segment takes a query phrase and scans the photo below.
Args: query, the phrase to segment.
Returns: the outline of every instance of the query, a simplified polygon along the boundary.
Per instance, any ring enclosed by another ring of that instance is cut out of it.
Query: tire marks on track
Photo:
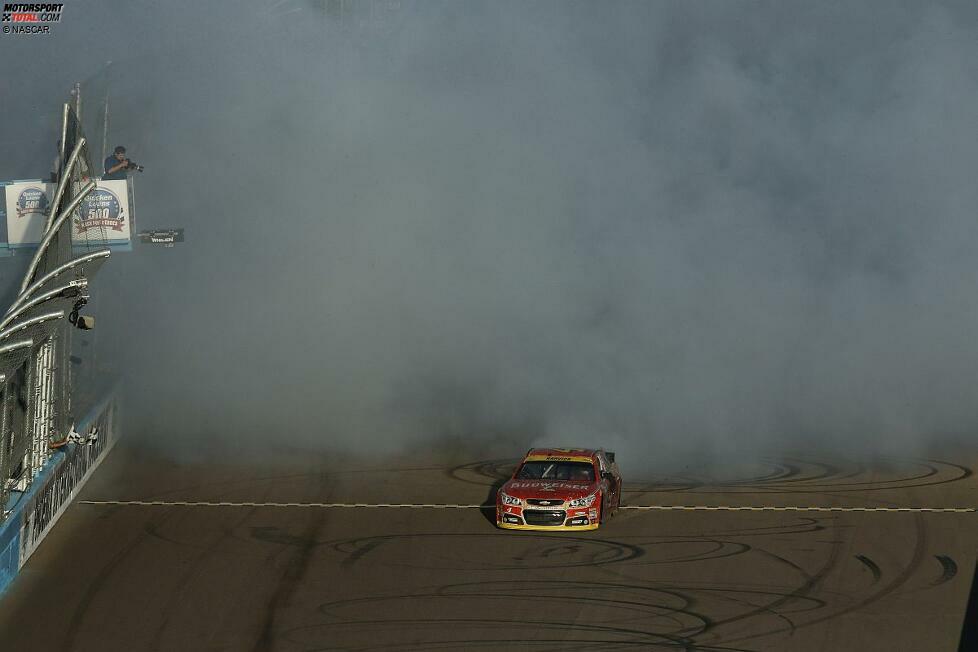
[[[944,555],[935,555],[935,557],[942,567],[942,574],[929,586],[937,586],[951,580],[957,575],[958,569],[957,563],[951,557]]]
[[[275,649],[277,636],[276,625],[280,612],[289,606],[292,598],[306,574],[311,563],[317,546],[317,541],[327,522],[327,514],[323,512],[315,513],[299,535],[297,544],[287,547],[290,557],[269,600],[265,609],[265,616],[258,639],[251,652],[269,652]],[[319,477],[317,490],[318,495],[328,495],[331,483],[328,475],[324,474]]]
[[[707,652],[749,652],[779,648],[813,626],[853,613],[898,591],[929,591],[956,579],[959,562],[927,540],[941,541],[939,530],[965,523],[947,517],[978,512],[970,506],[844,507],[829,497],[826,504],[767,505],[765,494],[777,494],[773,487],[823,487],[837,483],[842,492],[862,484],[860,467],[789,461],[725,485],[744,495],[752,483],[771,489],[740,498],[751,505],[696,505],[694,484],[682,505],[643,504],[622,506],[623,516],[590,533],[498,532],[476,515],[495,505],[438,503],[268,502],[274,483],[262,478],[247,495],[259,500],[226,501],[227,493],[210,493],[211,500],[81,500],[89,519],[118,518],[141,524],[142,530],[101,566],[71,615],[64,649],[83,649],[94,640],[88,617],[93,603],[105,604],[126,572],[141,573],[129,555],[147,542],[190,549],[178,581],[164,581],[164,607],[141,624],[171,645],[193,598],[193,578],[213,573],[207,564],[230,538],[252,540],[258,553],[241,558],[243,574],[253,558],[276,559],[273,573],[257,574],[260,613],[226,626],[248,631],[248,645],[236,647],[261,652],[274,649],[403,651],[472,649],[583,650],[680,650]],[[489,486],[509,473],[510,460],[472,463],[442,472],[452,478],[430,496],[452,496],[453,481]],[[883,483],[947,483],[961,478],[945,466],[903,471]],[[309,479],[293,497],[331,498],[330,473],[301,473],[281,477]],[[858,549],[850,550],[858,524],[872,521],[901,534],[881,541],[863,532]],[[337,583],[316,595],[295,592],[311,585],[310,569],[314,563]],[[666,502],[659,491],[650,491],[643,502]],[[906,502],[926,503],[921,494],[906,494]],[[211,520],[206,510],[234,513]],[[628,493],[635,503],[647,487]],[[215,527],[224,531],[215,543]]]
[[[872,575],[872,584],[875,584],[879,582],[882,576],[882,572],[879,566],[871,559],[864,555],[856,555],[856,559],[863,563],[865,567],[869,570]]]

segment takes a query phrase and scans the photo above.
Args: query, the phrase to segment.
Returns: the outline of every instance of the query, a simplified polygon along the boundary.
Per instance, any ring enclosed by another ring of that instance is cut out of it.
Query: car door
[[[613,470],[612,466],[608,461],[602,451],[597,455],[601,476],[603,489],[603,493],[607,498],[606,505],[610,508],[614,509],[618,507],[620,498],[620,482]]]

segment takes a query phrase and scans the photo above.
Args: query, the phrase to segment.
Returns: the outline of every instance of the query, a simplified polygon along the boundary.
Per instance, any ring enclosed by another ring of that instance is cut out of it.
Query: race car
[[[551,531],[558,530],[594,530],[619,508],[622,481],[613,452],[588,449],[530,449],[517,467],[513,477],[498,490],[496,500],[496,523],[498,527],[506,529]]]

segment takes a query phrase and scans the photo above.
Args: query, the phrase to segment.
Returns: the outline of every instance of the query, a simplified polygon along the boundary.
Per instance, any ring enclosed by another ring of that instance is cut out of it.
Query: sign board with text
[[[96,186],[81,203],[71,219],[73,244],[77,246],[98,245],[129,245],[131,237],[131,212],[127,180],[98,180]],[[13,248],[36,246],[40,242],[52,199],[57,185],[38,181],[8,183],[5,187],[5,199],[8,247]]]
[[[5,186],[8,247],[13,248],[36,245],[40,242],[51,199],[56,188],[53,184],[36,181],[10,183]]]
[[[129,243],[131,235],[131,219],[127,180],[101,180],[96,187],[85,197],[72,221],[72,240],[74,244],[108,245]]]

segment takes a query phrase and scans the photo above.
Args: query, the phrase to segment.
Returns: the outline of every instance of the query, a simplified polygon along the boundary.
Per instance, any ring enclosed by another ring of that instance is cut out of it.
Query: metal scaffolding
[[[72,251],[71,220],[79,205],[95,186],[95,174],[79,118],[80,93],[77,87],[72,92],[72,104],[63,105],[58,185],[47,216],[41,242],[26,271],[17,296],[0,321],[0,523],[4,520],[11,492],[25,491],[56,449],[64,445],[72,431],[73,422],[70,360],[72,327],[91,328],[91,318],[78,314],[89,300],[88,281],[110,254],[108,248],[75,256]]]

